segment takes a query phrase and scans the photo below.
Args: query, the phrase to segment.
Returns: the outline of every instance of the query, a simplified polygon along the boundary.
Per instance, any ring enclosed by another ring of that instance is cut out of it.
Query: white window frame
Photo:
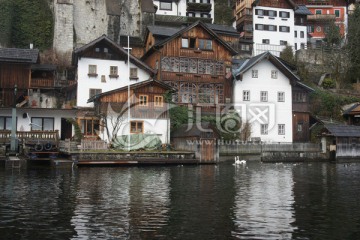
[[[258,78],[258,70],[256,69],[254,70],[252,70],[252,78]]]
[[[260,134],[263,135],[268,135],[268,124],[261,124],[260,127]]]
[[[285,124],[278,124],[278,135],[285,135]]]
[[[268,92],[266,91],[261,91],[260,94],[260,101],[263,102],[267,102],[268,100]]]
[[[278,70],[271,70],[271,78],[273,79],[277,79],[278,77]]]
[[[243,90],[243,101],[250,101],[250,90]]]
[[[172,2],[163,1],[159,1],[159,9],[161,10],[172,11]],[[171,7],[166,7],[169,6]]]
[[[285,92],[278,92],[278,102],[285,102]]]

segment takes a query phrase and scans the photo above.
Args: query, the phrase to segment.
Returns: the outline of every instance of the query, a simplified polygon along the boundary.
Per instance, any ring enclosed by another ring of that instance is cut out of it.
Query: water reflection
[[[235,176],[234,174],[236,191],[235,204],[235,217],[236,228],[232,234],[241,239],[291,239],[293,230],[292,226],[294,210],[292,206],[294,202],[293,189],[293,178],[292,169],[285,165],[271,165],[265,164],[259,167],[247,164],[247,166],[237,166]]]
[[[126,168],[84,168],[72,171],[68,169],[36,168],[23,169],[17,172],[0,169],[0,239],[7,239],[335,239],[360,239],[360,213],[358,193],[360,189],[360,164],[330,164],[326,163],[298,164],[265,164],[249,162],[246,166],[235,166],[226,163],[217,165],[202,166]]]

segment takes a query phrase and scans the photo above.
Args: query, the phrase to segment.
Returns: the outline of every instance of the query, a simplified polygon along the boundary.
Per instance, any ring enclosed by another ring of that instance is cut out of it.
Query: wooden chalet
[[[165,28],[156,26],[149,27],[145,39],[146,53],[141,59],[146,63],[158,71],[156,79],[164,82],[178,90],[174,97],[175,102],[182,105],[192,105],[196,108],[201,108],[202,112],[210,113],[214,113],[216,106],[225,104],[231,102],[232,90],[232,83],[224,77],[231,69],[231,59],[237,52],[213,30],[206,24],[198,21],[192,25],[178,29]]]
[[[106,116],[105,119],[115,115],[118,116],[123,116],[125,120],[124,128],[119,131],[120,135],[152,133],[159,136],[163,144],[164,143],[169,143],[170,120],[168,111],[169,109],[169,104],[165,100],[165,93],[175,91],[172,87],[162,82],[151,79],[130,85],[130,119],[128,119],[128,101],[129,97],[128,92],[128,86],[116,89],[96,95],[88,100],[90,102],[94,102],[95,114],[98,115]]]

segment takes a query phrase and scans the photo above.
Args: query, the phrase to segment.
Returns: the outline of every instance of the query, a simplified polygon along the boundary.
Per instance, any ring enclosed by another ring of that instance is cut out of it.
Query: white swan
[[[246,160],[240,160],[238,155],[236,158],[235,156],[235,164],[246,164]]]

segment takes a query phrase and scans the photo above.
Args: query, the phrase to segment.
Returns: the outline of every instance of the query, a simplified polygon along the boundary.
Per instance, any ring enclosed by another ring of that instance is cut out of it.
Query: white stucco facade
[[[293,48],[294,51],[301,49],[305,49],[307,46],[307,27],[305,26],[295,25],[294,28],[294,36],[295,36]]]
[[[130,122],[132,121],[136,121],[143,122],[143,134],[153,134],[158,136],[163,144],[167,144],[170,143],[170,119],[161,119],[131,118],[129,122],[127,119],[121,125],[121,127],[117,135],[120,136],[124,136],[129,134],[130,132]],[[103,136],[99,136],[104,140],[109,141],[108,137],[105,132],[102,132]]]
[[[130,63],[130,68],[137,68],[137,72],[138,80],[130,80],[129,77],[128,65],[125,61],[107,60],[91,58],[80,58],[78,61],[77,78],[77,82],[78,86],[77,91],[77,101],[76,105],[79,107],[93,107],[93,103],[87,103],[87,101],[90,97],[90,89],[100,89],[100,93],[106,92],[112,90],[119,88],[138,82],[150,79],[149,73],[138,67],[132,63]],[[118,69],[118,77],[110,77],[110,66],[116,66]],[[89,65],[96,65],[96,76],[89,76]]]
[[[154,0],[154,5],[158,6],[158,10],[157,10],[156,14],[163,15],[184,16],[195,17],[202,18],[200,17],[208,18],[212,18],[214,21],[214,9],[215,3],[214,5],[214,0],[190,0],[168,1],[164,1]],[[207,3],[212,5],[211,10],[209,13],[205,13],[200,11],[188,11],[188,2],[191,3]],[[210,15],[205,15],[208,14]]]
[[[294,22],[294,12],[292,9],[274,8],[258,6],[253,8],[253,33],[254,51],[255,55],[268,51],[277,56],[279,56],[280,52],[285,48],[286,44],[293,47],[295,44],[294,29],[295,31]]]
[[[251,125],[251,138],[261,138],[261,141],[266,142],[293,142],[292,125],[292,90],[290,80],[281,72],[267,59],[262,60],[244,73],[242,80],[234,80],[234,86],[233,99],[235,107],[243,121],[246,119]],[[277,71],[277,78],[272,77],[272,71]],[[263,126],[264,130],[267,128],[267,133],[262,132],[262,125],[267,125],[268,127]],[[257,73],[257,77],[253,77],[253,70]],[[262,99],[261,94],[264,98],[264,94],[267,95],[266,100]],[[248,98],[244,96],[248,91]],[[279,99],[279,94],[283,96],[283,98]]]
[[[34,118],[41,119],[45,118],[52,119],[50,122],[54,121],[53,122],[53,129],[45,129],[47,130],[54,131],[58,130],[60,139],[61,137],[61,131],[62,127],[61,123],[61,119],[75,118],[75,110],[63,109],[56,109],[26,108],[17,108],[16,112],[17,118],[17,131],[32,131],[31,126],[29,121],[29,117],[31,122],[35,122]],[[12,109],[0,109],[0,116],[8,118],[11,118],[12,114]],[[28,114],[28,117],[24,116],[24,112]],[[48,128],[52,126],[47,125]],[[9,126],[6,127],[9,129]]]

